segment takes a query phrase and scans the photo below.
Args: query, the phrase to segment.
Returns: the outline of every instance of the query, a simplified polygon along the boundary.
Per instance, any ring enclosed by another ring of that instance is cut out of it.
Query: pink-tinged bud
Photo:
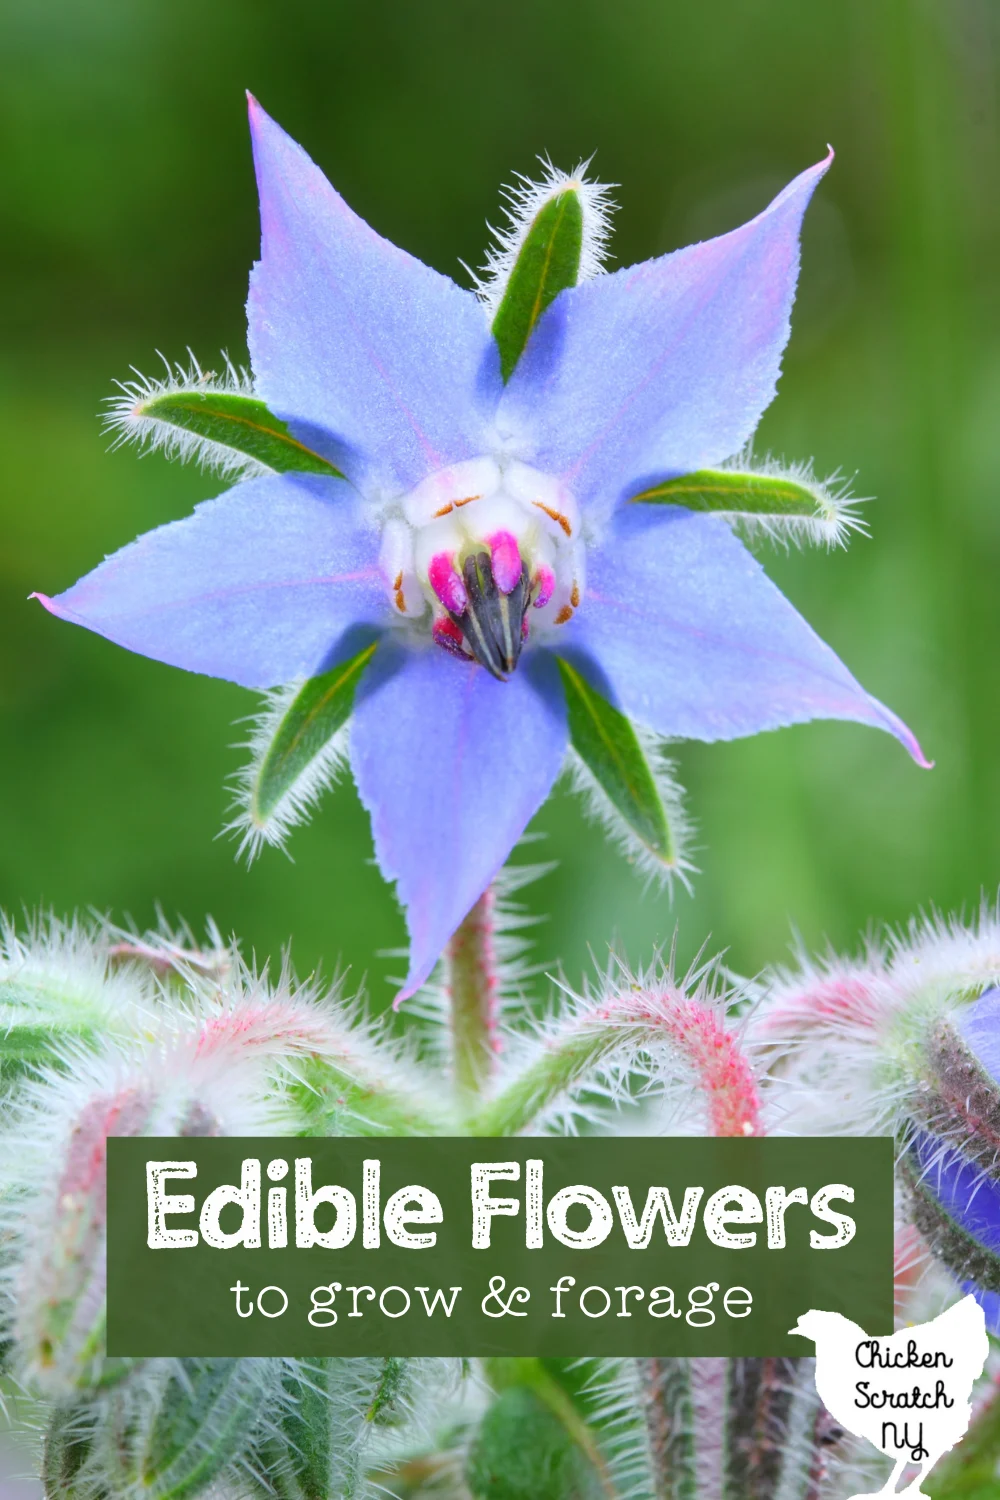
[[[509,530],[498,530],[487,539],[490,547],[494,579],[501,593],[510,594],[517,585],[521,577],[522,563],[518,540]]]
[[[106,1148],[109,1135],[140,1135],[148,1132],[157,1102],[145,1080],[137,1078],[84,1104],[63,1137],[60,1157],[52,1152],[52,1177],[47,1185],[35,1178],[37,1197],[27,1210],[21,1231],[23,1258],[15,1283],[16,1311],[13,1329],[21,1355],[43,1390],[56,1396],[109,1383],[128,1370],[129,1362],[110,1362],[104,1357],[106,1230]]]
[[[536,569],[533,584],[534,599],[532,604],[536,608],[542,608],[549,602],[555,590],[556,580],[554,570],[546,564],[540,563]]]
[[[331,1028],[318,1008],[292,994],[271,995],[252,979],[232,995],[213,986],[203,992],[200,1014],[184,1010],[150,1026],[150,1035],[126,1049],[110,1046],[91,1054],[66,1053],[63,1066],[44,1075],[27,1088],[5,1144],[15,1188],[2,1206],[11,1217],[2,1223],[14,1305],[11,1327],[21,1368],[47,1395],[58,1398],[112,1384],[128,1367],[104,1354],[106,1231],[105,1173],[108,1137],[258,1134],[288,1121],[270,1078],[286,1059],[320,1058],[328,1048]],[[17,1141],[18,1157],[11,1159],[12,1139]]]
[[[434,554],[428,568],[428,581],[440,601],[448,610],[460,615],[464,613],[468,605],[467,591],[460,575],[456,572],[452,554],[445,552]]]
[[[464,645],[464,638],[460,629],[448,616],[435,618],[432,630],[433,640],[445,649],[466,661],[470,660],[470,654]]]

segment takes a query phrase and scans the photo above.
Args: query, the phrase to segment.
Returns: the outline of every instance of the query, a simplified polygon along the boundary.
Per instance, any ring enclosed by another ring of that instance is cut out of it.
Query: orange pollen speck
[[[574,582],[570,598],[570,602],[574,610],[579,606],[580,600],[580,592],[579,587],[576,581]]]
[[[567,622],[571,619],[574,612],[573,608],[569,605],[565,605],[556,615],[554,624],[563,624]]]
[[[440,518],[445,516],[450,513],[453,508],[452,502],[448,502],[448,503],[436,511],[434,513],[434,518]]]
[[[553,508],[546,505],[539,501],[535,501],[533,504],[561,527],[567,537],[571,536],[572,532],[571,525],[567,517]]]
[[[406,604],[405,603],[405,597],[402,589],[398,587],[395,591],[395,602],[396,606],[401,613],[405,613]]]
[[[399,571],[395,577],[392,587],[394,591],[398,594],[402,588],[403,576],[402,571]]]
[[[454,507],[459,508],[475,501],[482,497],[478,494],[465,497],[454,502]]]

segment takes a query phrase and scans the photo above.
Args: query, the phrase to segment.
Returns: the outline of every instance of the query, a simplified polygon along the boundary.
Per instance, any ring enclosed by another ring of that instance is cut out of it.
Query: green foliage
[[[552,1407],[529,1385],[513,1385],[503,1392],[485,1414],[468,1461],[467,1482],[477,1500],[607,1500],[599,1475]]]
[[[427,1108],[426,1101],[407,1089],[405,1079],[365,1070],[365,1059],[349,1046],[341,1064],[333,1056],[303,1059],[296,1067],[294,1076],[287,1085],[287,1101],[296,1110],[297,1134],[304,1136],[323,1136],[343,1134],[370,1135],[424,1136],[444,1133],[455,1124],[445,1111],[436,1116]]]
[[[924,1482],[926,1493],[934,1500],[997,1500],[1000,1495],[1000,1480],[997,1473],[1000,1450],[1000,1399],[995,1392],[977,1414],[963,1439],[934,1469]]]
[[[86,1412],[72,1406],[64,1406],[56,1409],[51,1418],[44,1440],[40,1475],[46,1500],[69,1500],[81,1493],[80,1481],[91,1447],[92,1433]]]
[[[851,530],[866,531],[855,504],[846,494],[846,486],[836,477],[827,484],[816,479],[809,464],[783,469],[769,460],[758,470],[713,469],[696,472],[663,481],[633,497],[633,502],[674,505],[695,511],[720,515],[751,539],[760,534],[780,541],[815,542],[830,546],[843,545]]]
[[[140,1493],[152,1500],[182,1500],[203,1490],[226,1469],[247,1446],[248,1438],[275,1399],[273,1364],[261,1360],[188,1359],[160,1364],[149,1388],[142,1383],[126,1385],[116,1402],[125,1438],[121,1441],[114,1419],[99,1427],[94,1449],[111,1491]]]
[[[259,1360],[162,1360],[150,1362],[102,1399],[60,1405],[51,1413],[43,1451],[42,1476],[48,1500],[95,1500],[101,1496],[119,1500],[184,1500],[212,1486],[247,1449],[254,1430],[270,1418],[278,1393],[279,1362]]]
[[[818,510],[815,490],[796,476],[716,469],[700,471],[666,480],[633,497],[634,502],[671,504],[698,511],[730,514],[739,513],[756,516],[799,517],[817,518]]]
[[[101,1034],[101,1022],[107,1023],[106,1016],[94,1015],[70,1005],[58,1005],[62,998],[31,990],[21,985],[0,983],[0,1088],[6,1088],[24,1074],[55,1058],[66,1042],[92,1046]],[[47,1004],[50,999],[57,1003]]]
[[[0,1091],[44,1064],[56,1063],[67,1047],[97,1048],[109,1035],[126,1035],[134,1022],[139,990],[127,980],[105,985],[104,963],[90,967],[85,963],[74,967],[71,934],[66,934],[65,951],[39,961],[31,950],[6,933],[0,940]]]
[[[503,381],[509,380],[540,316],[561,291],[576,284],[579,274],[583,235],[583,213],[579,192],[569,188],[557,194],[546,202],[537,213],[524,239],[510,273],[505,292],[494,317],[492,330],[500,351]]]
[[[310,1358],[289,1362],[284,1378],[284,1402],[276,1429],[259,1449],[254,1466],[266,1476],[267,1487],[282,1500],[343,1500],[369,1493],[366,1477],[366,1441],[372,1428],[391,1426],[405,1414],[410,1362],[395,1358],[373,1359]]]
[[[275,417],[261,400],[235,391],[194,390],[168,390],[139,401],[134,408],[134,416],[167,424],[183,433],[244,455],[277,472],[301,472],[340,477],[339,471],[325,459],[294,437],[285,423]]]
[[[680,860],[679,838],[672,822],[677,813],[668,804],[631,722],[588,683],[570,662],[557,658],[566,696],[571,744],[623,823],[630,841],[634,839],[645,853],[665,869],[677,868]]]
[[[284,711],[273,730],[270,742],[254,769],[249,801],[249,815],[254,824],[265,825],[285,798],[294,793],[296,785],[347,722],[352,711],[358,681],[376,649],[371,643],[348,660],[307,682]]]

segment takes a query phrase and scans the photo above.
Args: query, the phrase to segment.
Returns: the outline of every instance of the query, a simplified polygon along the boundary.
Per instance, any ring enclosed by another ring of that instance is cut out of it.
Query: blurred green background
[[[537,820],[546,839],[525,854],[559,863],[526,897],[550,921],[539,933],[539,956],[562,956],[574,980],[617,934],[634,960],[678,930],[685,957],[708,938],[746,972],[784,954],[793,925],[809,943],[851,944],[870,920],[900,920],[923,905],[973,906],[1000,881],[1000,276],[1000,9],[994,0],[514,0],[493,7],[467,0],[254,0],[6,0],[0,7],[0,444],[0,906],[98,909],[148,923],[157,904],[198,924],[209,911],[261,958],[290,941],[299,972],[347,963],[381,1004],[400,962],[375,955],[403,943],[403,923],[371,860],[367,822],[349,783],[339,787],[285,857],[270,850],[248,873],[219,832],[228,802],[224,779],[241,763],[232,723],[254,707],[251,694],[134,657],[25,603],[29,590],[60,591],[109,551],[224,487],[194,470],[108,449],[96,415],[113,379],[193,349],[208,368],[221,347],[244,358],[243,299],[259,233],[242,92],[249,86],[377,229],[457,279],[481,260],[500,187],[544,150],[565,167],[596,151],[596,171],[619,185],[614,256],[624,264],[736,226],[833,141],[839,156],[807,217],[802,284],[779,396],[758,433],[758,447],[854,475],[874,535],[841,554],[768,555],[768,570],[869,688],[909,721],[938,767],[921,773],[890,738],[855,726],[820,723],[727,745],[678,747],[700,846],[693,895],[649,892],[563,794]]]

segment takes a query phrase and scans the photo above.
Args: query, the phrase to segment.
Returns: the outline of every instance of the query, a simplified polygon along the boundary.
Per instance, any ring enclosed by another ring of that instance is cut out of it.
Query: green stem
[[[296,1105],[299,1116],[295,1133],[302,1136],[323,1137],[330,1135],[433,1136],[448,1132],[449,1122],[446,1115],[436,1116],[400,1081],[396,1083],[373,1074],[367,1076],[354,1065],[354,1059],[340,1063],[334,1057],[310,1057],[298,1063],[286,1088],[287,1098]]]
[[[450,941],[446,953],[447,980],[454,1080],[457,1092],[466,1099],[477,1099],[491,1075],[499,1048],[498,1029],[498,981],[495,950],[494,891],[489,887],[468,913]]]

